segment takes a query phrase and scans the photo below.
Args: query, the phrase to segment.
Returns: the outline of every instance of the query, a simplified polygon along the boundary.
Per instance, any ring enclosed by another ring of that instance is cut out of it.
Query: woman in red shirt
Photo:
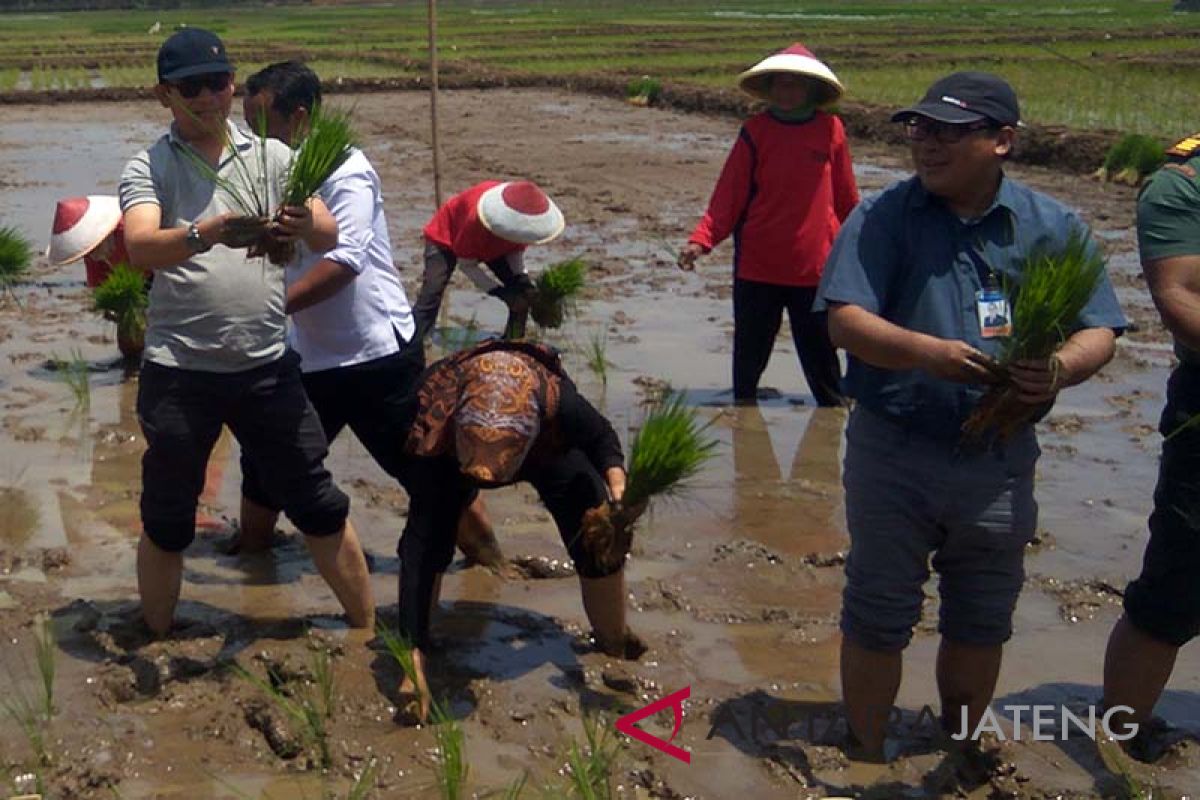
[[[534,183],[527,181],[504,182],[484,181],[454,196],[440,207],[424,228],[425,245],[423,282],[414,309],[417,336],[421,340],[433,328],[446,287],[455,268],[462,269],[480,289],[504,301],[509,308],[508,330],[522,332],[533,284],[526,272],[523,255],[527,245],[548,243],[561,233],[565,225],[562,213],[549,197]]]
[[[734,238],[734,325],[733,376],[735,401],[756,401],[759,380],[768,362],[786,307],[800,364],[819,406],[844,405],[840,384],[840,366],[826,328],[825,314],[810,311],[823,266],[838,230],[859,199],[844,128],[838,117],[821,110],[841,97],[844,88],[831,70],[798,43],[764,60],[740,76],[739,85],[744,91],[769,103],[769,108],[746,121],[722,170],[705,215],[678,256],[681,269],[693,270],[696,260],[732,234]]]

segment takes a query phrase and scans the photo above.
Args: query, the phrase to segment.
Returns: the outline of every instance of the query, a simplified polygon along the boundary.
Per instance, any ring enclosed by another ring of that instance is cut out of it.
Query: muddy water
[[[581,253],[592,265],[592,286],[577,319],[547,337],[564,350],[568,369],[624,436],[639,421],[644,398],[665,384],[686,390],[720,441],[719,453],[684,499],[656,507],[638,537],[628,573],[632,623],[652,648],[639,664],[618,664],[590,651],[574,579],[531,579],[456,565],[446,577],[432,671],[465,730],[474,788],[500,787],[527,769],[539,786],[563,767],[566,741],[582,737],[581,708],[617,713],[690,685],[691,699],[678,741],[695,754],[689,767],[631,741],[621,749],[620,784],[661,786],[656,796],[784,797],[856,794],[873,782],[914,797],[941,759],[914,733],[896,737],[900,756],[889,768],[850,765],[828,744],[830,704],[837,699],[837,618],[846,535],[839,480],[843,414],[814,408],[785,334],[763,380],[769,396],[757,409],[731,407],[729,389],[731,322],[726,246],[707,258],[695,274],[680,274],[670,260],[701,209],[737,128],[729,120],[682,116],[545,91],[447,93],[443,184],[450,192],[487,177],[529,176],[559,197],[571,225],[561,239],[528,255],[533,266]],[[318,796],[325,789],[342,793],[371,757],[379,761],[380,797],[411,797],[432,792],[431,733],[394,724],[396,668],[341,627],[334,602],[290,528],[271,555],[241,558],[221,552],[238,500],[237,445],[224,439],[214,453],[186,571],[179,637],[148,644],[135,623],[134,551],[141,438],[133,408],[137,378],[123,373],[109,327],[87,312],[81,265],[49,270],[44,264],[35,284],[19,289],[24,306],[0,308],[1,550],[27,556],[0,583],[18,607],[0,611],[0,631],[19,643],[4,657],[31,692],[29,621],[36,610],[53,611],[60,634],[60,711],[54,725],[62,781],[81,796],[104,796],[100,783],[117,782],[124,797]],[[1120,607],[1111,593],[1080,590],[1079,582],[1121,588],[1139,564],[1157,456],[1156,420],[1170,358],[1135,270],[1130,192],[1035,171],[1020,176],[1078,206],[1108,242],[1122,299],[1142,327],[1099,378],[1065,394],[1044,427],[1038,491],[1047,543],[1029,556],[1029,576],[997,694],[1006,702],[1096,703],[1104,641]],[[113,189],[124,159],[156,136],[163,120],[150,103],[0,109],[0,159],[9,191],[0,196],[0,217],[44,243],[56,198]],[[334,769],[323,779],[275,756],[244,713],[262,694],[221,669],[230,659],[259,670],[268,660],[304,669],[314,646],[335,647],[339,705],[333,724]],[[355,100],[367,150],[383,176],[397,261],[411,297],[419,284],[419,231],[432,209],[423,97],[373,95]],[[354,499],[354,519],[373,561],[374,586],[386,621],[394,614],[397,539],[406,500],[348,433],[333,444],[330,468]],[[1009,747],[1026,793],[1098,793],[1104,775],[1091,751],[1073,741]],[[487,495],[507,555],[564,557],[547,515],[526,486]],[[909,654],[899,704],[912,711],[933,704],[936,602],[932,600]],[[1172,722],[1200,735],[1200,650],[1185,650],[1160,712]],[[500,305],[456,281],[444,320],[447,342],[503,325]],[[761,743],[718,721],[747,716],[758,702],[816,721],[814,734]],[[902,154],[858,146],[856,173],[866,193],[906,174]],[[75,349],[94,367],[85,409],[46,361]],[[1197,765],[1179,757],[1152,775],[1174,787],[1200,786]],[[595,336],[606,342],[607,383],[588,370],[583,350]],[[0,759],[17,765],[27,753],[4,720]],[[670,715],[660,715],[647,729],[667,737]],[[64,547],[71,564],[34,557]],[[513,113],[497,120],[499,102]]]

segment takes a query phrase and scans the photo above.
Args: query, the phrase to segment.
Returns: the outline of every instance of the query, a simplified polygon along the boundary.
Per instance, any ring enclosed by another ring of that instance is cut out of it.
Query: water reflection
[[[807,422],[786,474],[781,467],[772,436],[773,426],[780,438],[786,435],[787,425],[777,422],[769,425],[760,406],[737,407],[733,436],[734,466],[733,497],[734,527],[738,537],[756,540],[776,552],[803,555],[815,552],[833,552],[844,548],[844,528],[840,519],[841,497],[840,478],[841,474],[840,445],[847,412],[839,408],[816,408],[807,414]],[[793,416],[785,413],[783,420]]]

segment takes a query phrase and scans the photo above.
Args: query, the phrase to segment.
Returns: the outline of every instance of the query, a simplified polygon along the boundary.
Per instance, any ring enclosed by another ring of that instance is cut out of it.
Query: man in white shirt
[[[414,386],[425,365],[422,344],[416,337],[412,311],[393,261],[379,177],[363,152],[355,149],[322,186],[319,195],[339,224],[337,247],[321,254],[301,247],[300,256],[287,267],[286,309],[290,317],[289,338],[293,348],[301,355],[304,386],[330,442],[348,425],[383,470],[400,480],[404,463],[401,448],[412,415]],[[312,110],[322,102],[318,75],[300,61],[287,61],[269,66],[247,79],[243,109],[247,122],[254,128],[265,122],[267,135],[292,145],[304,135]],[[239,548],[247,552],[269,548],[279,505],[266,495],[252,465],[243,463],[243,494]],[[481,508],[464,515],[464,533],[474,534],[463,544],[468,556],[483,563],[497,563],[500,554]]]

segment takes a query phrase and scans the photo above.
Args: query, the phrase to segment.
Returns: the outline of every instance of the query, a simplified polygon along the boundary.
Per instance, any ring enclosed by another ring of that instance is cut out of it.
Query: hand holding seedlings
[[[1025,403],[1037,405],[1053,400],[1059,391],[1070,384],[1069,376],[1061,358],[1056,354],[1044,359],[1024,359],[1013,362],[1008,368],[1009,376],[1019,391],[1017,399]]]
[[[681,270],[688,271],[694,270],[697,259],[705,253],[704,249],[700,244],[693,242],[688,242],[681,250],[677,259],[677,264]]]
[[[930,337],[930,341],[922,354],[922,369],[936,377],[960,383],[993,383],[997,381],[994,362],[986,355],[964,341],[941,339]]]
[[[271,234],[278,241],[289,242],[306,239],[311,236],[314,230],[314,218],[311,208],[306,204],[282,207],[276,216],[270,228]]]

